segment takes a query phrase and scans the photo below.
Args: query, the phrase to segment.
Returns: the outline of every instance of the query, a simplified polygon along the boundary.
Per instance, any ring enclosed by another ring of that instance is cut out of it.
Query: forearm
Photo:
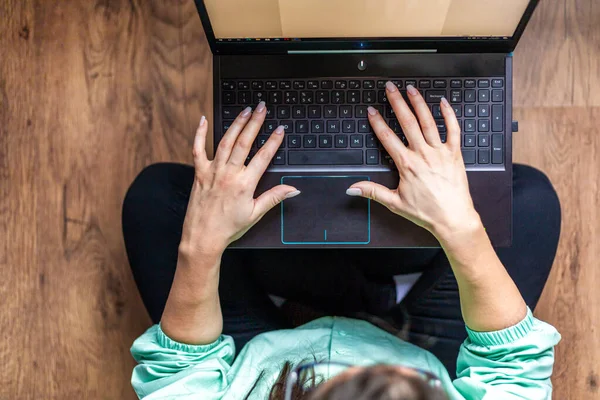
[[[497,256],[478,216],[476,216],[461,232],[445,232],[437,235],[451,265],[458,283],[462,312],[465,322],[470,329],[483,332],[500,330],[514,325],[521,321],[526,315],[527,310],[526,305],[517,287]]]
[[[185,245],[180,245],[178,263],[173,283],[161,321],[161,326],[166,335],[176,341],[189,344],[200,345],[213,343],[221,335],[223,323],[218,291],[221,253],[190,254]]]

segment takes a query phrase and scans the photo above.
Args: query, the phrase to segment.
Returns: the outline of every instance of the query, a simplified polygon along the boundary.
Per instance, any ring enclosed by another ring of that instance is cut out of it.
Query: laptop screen
[[[220,42],[241,41],[245,42],[284,41],[346,40],[352,38],[364,38],[370,40],[412,38],[446,38],[507,39],[513,36],[531,0],[204,0],[216,40]]]

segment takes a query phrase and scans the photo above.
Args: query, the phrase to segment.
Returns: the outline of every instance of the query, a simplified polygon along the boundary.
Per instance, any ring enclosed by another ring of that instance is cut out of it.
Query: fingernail
[[[417,95],[418,93],[417,89],[412,85],[407,85],[407,87],[406,87],[409,94],[413,95]]]
[[[396,92],[398,90],[396,86],[391,81],[387,81],[389,82],[386,82],[386,87],[389,92]]]
[[[357,188],[349,188],[348,190],[347,188],[346,194],[350,196],[361,196],[362,194],[362,193],[361,189]]]
[[[206,121],[206,117],[204,116],[202,116],[200,121],[199,126],[202,127],[205,125]]]
[[[375,116],[377,114],[377,110],[374,107],[370,106],[369,106],[367,110],[370,115]]]
[[[285,199],[289,199],[297,196],[302,192],[298,190],[296,190],[291,192],[290,192],[285,195]]]
[[[442,97],[441,101],[444,106],[449,107],[450,107],[450,105],[448,101],[445,97]]]
[[[284,126],[281,125],[277,127],[274,132],[275,133],[279,135],[283,134],[285,130]]]
[[[256,112],[261,112],[265,109],[266,105],[264,101],[261,101],[258,105],[256,109]]]
[[[251,114],[252,110],[252,108],[251,107],[247,107],[242,113],[241,116],[243,117],[247,117]]]

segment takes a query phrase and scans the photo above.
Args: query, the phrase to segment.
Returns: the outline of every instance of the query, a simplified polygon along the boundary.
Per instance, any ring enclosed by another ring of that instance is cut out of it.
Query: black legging
[[[279,250],[228,250],[223,255],[219,288],[224,324],[223,333],[233,337],[239,350],[253,337],[263,332],[291,327],[269,299],[267,293],[302,302],[331,314],[346,315],[358,311],[371,311],[379,287],[389,287],[391,275],[419,271],[425,272],[399,306],[391,310],[390,317],[399,325],[408,322],[410,341],[434,353],[454,376],[458,348],[467,336],[461,314],[457,285],[446,257],[439,249],[355,250],[315,250],[283,249]],[[176,269],[178,246],[194,174],[193,167],[176,164],[157,164],[144,169],[132,184],[124,201],[122,218],[125,243],[132,271],[141,296],[153,322],[159,323]],[[515,165],[513,184],[513,246],[496,250],[497,254],[518,286],[527,304],[533,309],[537,303],[552,266],[560,232],[560,204],[551,183],[542,172],[527,166]]]

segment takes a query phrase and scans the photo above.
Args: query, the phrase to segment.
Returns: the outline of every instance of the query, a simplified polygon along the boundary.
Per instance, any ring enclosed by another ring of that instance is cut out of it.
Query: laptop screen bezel
[[[300,41],[262,41],[258,42],[234,41],[218,41],[215,36],[206,7],[203,0],[194,0],[209,44],[213,53],[220,55],[280,54],[287,54],[291,52],[346,51],[354,52],[393,51],[417,51],[422,50],[435,51],[441,53],[510,53],[514,50],[540,0],[530,0],[528,5],[512,37],[507,39],[501,38],[458,38],[454,37],[384,39],[362,38],[347,38],[331,40],[323,39],[313,40],[307,39]]]

